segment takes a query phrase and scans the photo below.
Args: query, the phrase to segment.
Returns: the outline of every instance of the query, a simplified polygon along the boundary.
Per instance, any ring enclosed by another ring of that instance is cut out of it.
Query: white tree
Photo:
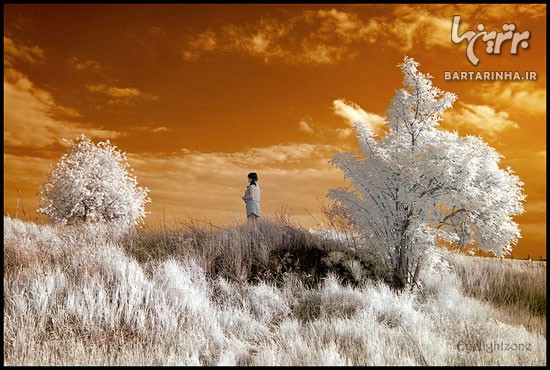
[[[334,200],[337,211],[346,214],[363,239],[364,247],[371,253],[392,273],[394,286],[401,288],[414,285],[418,280],[420,271],[437,256],[437,246],[443,243],[471,251],[476,248],[501,256],[510,252],[520,236],[518,224],[511,217],[523,213],[523,184],[510,168],[499,169],[500,155],[480,138],[472,136],[461,137],[455,132],[438,129],[442,113],[454,103],[456,96],[432,86],[431,76],[420,73],[417,68],[419,64],[406,56],[399,66],[404,76],[404,87],[397,91],[386,112],[387,132],[381,138],[374,134],[366,123],[356,123],[360,153],[337,153],[330,162],[343,171],[351,186],[329,190],[329,197]]]
[[[95,144],[85,136],[81,135],[76,142],[70,140],[68,151],[61,157],[46,183],[40,189],[41,205],[37,212],[47,215],[53,222],[63,224],[99,222],[112,221],[118,225],[126,227],[135,226],[143,222],[145,215],[144,204],[150,201],[147,188],[138,187],[136,178],[132,173],[125,154],[110,144],[109,140]]]

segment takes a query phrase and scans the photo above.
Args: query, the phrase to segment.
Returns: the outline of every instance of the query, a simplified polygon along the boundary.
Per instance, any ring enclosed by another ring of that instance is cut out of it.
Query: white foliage
[[[442,113],[454,103],[456,96],[431,85],[430,77],[417,71],[418,63],[407,56],[400,65],[404,86],[396,92],[386,113],[388,130],[383,137],[375,136],[366,123],[356,123],[360,153],[337,153],[330,162],[342,171],[353,186],[330,190],[329,196],[336,201],[336,210],[349,216],[357,231],[361,233],[364,244],[404,285],[416,282],[420,271],[428,265],[439,241],[463,248],[477,248],[501,256],[509,253],[521,235],[518,225],[511,217],[522,213],[525,196],[522,188],[523,184],[510,168],[499,169],[500,155],[479,137],[461,137],[455,132],[444,131],[438,128]]]
[[[148,195],[148,189],[139,187],[136,179],[127,161],[126,154],[118,150],[107,141],[95,144],[83,134],[76,142],[70,141],[69,151],[61,157],[46,183],[42,187],[40,191],[42,205],[37,212],[47,215],[53,222],[61,224],[69,224],[81,221],[86,222],[94,222],[113,221],[119,225],[132,226],[142,223],[145,216],[144,204],[151,201]]]

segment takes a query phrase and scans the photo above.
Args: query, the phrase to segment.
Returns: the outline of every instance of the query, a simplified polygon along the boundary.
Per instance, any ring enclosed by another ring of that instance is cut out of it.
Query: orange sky
[[[150,188],[147,224],[155,228],[163,217],[170,223],[189,218],[212,221],[216,226],[245,221],[243,195],[248,171],[258,172],[262,189],[262,211],[269,216],[284,208],[300,224],[312,228],[328,190],[343,185],[343,174],[327,163],[334,152],[356,150],[352,127],[354,117],[381,117],[402,80],[397,66],[406,54],[418,60],[421,72],[432,74],[434,85],[458,95],[458,100],[446,115],[441,127],[481,136],[506,157],[501,164],[511,166],[525,184],[527,198],[524,215],[517,217],[523,236],[513,253],[514,257],[546,257],[546,5],[366,5],[182,5],[9,5],[4,5],[4,214],[23,216],[37,221],[38,190],[65,149],[62,138],[73,139],[83,133],[97,141],[107,139],[127,153],[140,185]],[[479,41],[475,51],[481,61],[475,68],[466,58],[465,44],[456,45],[451,42],[452,15],[462,15],[461,32],[474,28],[481,21],[487,29],[501,31],[503,23],[515,23],[518,31],[530,31],[529,47],[512,56],[509,44],[504,44],[502,55],[488,55]],[[444,71],[502,71],[536,71],[538,81],[444,81]],[[20,189],[20,205],[17,211],[17,189]],[[333,104],[339,98],[347,104]]]

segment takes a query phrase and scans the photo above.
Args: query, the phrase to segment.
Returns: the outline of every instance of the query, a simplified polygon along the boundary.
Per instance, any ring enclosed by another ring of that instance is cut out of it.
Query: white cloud
[[[389,35],[388,39],[388,43],[395,48],[403,52],[408,52],[419,46],[431,47],[435,46],[442,47],[452,47],[456,46],[450,40],[450,34],[452,19],[449,15],[434,9],[433,7],[428,6],[405,4],[407,5],[399,5],[394,8],[392,20],[385,18],[381,21],[381,25],[383,32]]]
[[[322,9],[316,12],[312,11],[306,13],[312,18],[318,18],[323,20],[321,28],[325,31],[329,31],[339,33],[344,37],[348,37],[352,33],[362,28],[363,24],[356,14],[341,11],[333,8],[329,10]]]
[[[206,31],[199,34],[188,42],[187,48],[182,51],[182,55],[185,60],[192,61],[198,60],[202,52],[211,52],[216,50],[217,42],[217,34],[212,30],[210,29]]]
[[[379,28],[376,21],[363,22],[356,14],[330,9],[331,10],[307,11],[301,12],[283,21],[269,18],[263,18],[256,22],[239,25],[231,24],[226,24],[217,29],[209,29],[189,38],[186,46],[182,51],[183,58],[188,61],[195,61],[204,56],[215,52],[228,53],[234,53],[259,58],[266,62],[277,61],[289,64],[332,64],[344,58],[352,58],[357,54],[350,45],[359,42],[374,42],[373,31]]]
[[[90,60],[82,60],[76,57],[73,57],[69,59],[68,58],[67,62],[71,67],[77,71],[81,72],[84,71],[90,71],[98,73],[102,72],[102,66],[97,61],[89,59]]]
[[[211,221],[216,225],[246,221],[244,204],[241,198],[247,185],[246,174],[257,171],[262,192],[262,210],[265,216],[273,215],[285,207],[291,216],[308,226],[313,226],[314,220],[309,213],[319,213],[318,205],[325,197],[329,189],[344,185],[343,174],[327,162],[337,150],[341,150],[340,146],[296,143],[249,149],[233,153],[192,151],[185,149],[178,154],[166,157],[147,153],[138,154],[126,152],[140,186],[149,187],[152,203],[146,206],[147,211],[152,212],[145,221],[153,227],[160,216],[165,214],[168,222],[189,217]],[[10,204],[6,208],[11,213],[15,211],[16,199],[15,188],[23,184],[23,199],[27,212],[34,214],[38,203],[37,189],[47,180],[48,173],[57,160],[5,154],[4,161],[6,165],[5,188],[10,189],[4,199]]]
[[[476,92],[476,94],[489,104],[502,108],[506,108],[510,110],[517,111],[530,116],[546,116],[546,89],[538,87],[533,82],[508,82],[492,81],[494,82],[482,84]]]
[[[339,138],[343,139],[349,137],[353,135],[354,131],[352,128],[337,128],[336,131],[338,135]]]
[[[482,13],[487,20],[502,22],[513,22],[518,16],[526,16],[532,19],[543,18],[546,14],[546,4],[524,4],[518,5],[506,4],[508,5],[500,4],[494,4],[490,5],[484,4],[460,4],[460,12],[468,17],[473,17]]]
[[[18,45],[6,37],[8,41],[8,55],[4,56],[10,58],[10,63],[5,64],[4,75],[4,145],[14,147],[29,147],[37,149],[45,148],[57,143],[62,144],[62,139],[71,139],[83,134],[97,138],[113,138],[119,136],[119,133],[99,128],[95,129],[88,128],[81,123],[71,121],[75,118],[80,117],[80,113],[71,107],[66,107],[58,104],[49,92],[39,88],[26,76],[17,70],[12,64],[17,58],[30,62],[37,62],[38,58],[43,56],[38,47],[29,47]]]
[[[149,29],[149,33],[154,36],[161,37],[166,37],[167,35],[166,31],[161,27],[157,26],[151,26]]]
[[[480,105],[460,103],[460,107],[448,111],[444,113],[443,122],[447,125],[455,127],[464,126],[475,129],[490,136],[494,136],[499,133],[505,130],[519,128],[519,125],[515,122],[509,119],[509,114],[504,111],[497,111],[492,107],[485,105]]]
[[[141,92],[137,89],[133,88],[123,88],[111,87],[101,84],[91,84],[86,86],[90,91],[95,92],[99,92],[112,97],[119,98],[129,98],[141,96]]]
[[[525,4],[514,6],[508,6],[500,4],[462,4],[458,6],[454,4],[401,4],[394,7],[392,17],[382,17],[378,18],[383,33],[392,36],[388,38],[388,43],[395,48],[404,52],[408,52],[420,46],[427,47],[436,47],[453,48],[457,46],[450,41],[450,35],[452,16],[458,14],[462,16],[461,23],[463,27],[472,29],[481,18],[485,24],[493,23],[497,26],[514,21],[521,17],[527,16],[532,19],[544,16],[547,8],[542,4]]]
[[[44,148],[56,143],[62,143],[63,138],[75,138],[82,134],[98,138],[113,138],[120,135],[116,132],[107,130],[86,128],[81,124],[60,118],[64,112],[69,119],[79,114],[74,109],[58,106],[48,92],[37,88],[28,80],[19,80],[14,84],[4,81],[4,144],[8,146],[21,147]]]
[[[109,98],[108,103],[111,104],[134,105],[139,101],[148,101],[157,100],[158,96],[152,95],[154,94],[145,93],[136,88],[124,88],[120,87],[108,86],[104,84],[88,84],[86,86],[89,91],[103,95]]]
[[[314,130],[306,120],[301,120],[299,123],[299,127],[300,131],[312,134],[314,133]]]
[[[37,194],[41,185],[47,181],[50,169],[54,163],[52,160],[30,156],[19,156],[4,153],[4,211],[13,216],[19,210],[19,217],[22,217],[22,209],[24,209],[29,219],[34,220],[39,202]],[[21,190],[20,199],[18,200],[17,188]],[[19,202],[19,209],[16,208]]]
[[[166,132],[172,131],[173,130],[169,128],[164,126],[159,126],[161,127],[157,127],[152,130],[153,133]]]
[[[341,148],[329,145],[297,143],[250,149],[234,153],[214,152],[209,153],[185,150],[180,154],[167,157],[160,157],[150,154],[128,154],[129,160],[141,185],[150,188],[153,202],[148,209],[156,213],[166,210],[167,215],[205,217],[216,223],[225,223],[245,220],[244,211],[244,204],[241,199],[245,189],[247,172],[258,172],[262,194],[262,210],[266,215],[273,214],[286,205],[293,216],[299,216],[303,220],[312,222],[307,210],[317,212],[318,201],[324,199],[329,188],[343,186],[343,176],[340,171],[328,164],[332,154]]]
[[[482,14],[485,21],[500,22],[512,21],[521,15],[534,19],[545,14],[545,6],[541,4],[524,5],[511,7],[498,4],[462,4],[458,7],[451,4],[400,4],[391,6],[392,11],[391,15],[375,15],[371,12],[362,12],[361,7],[354,10],[331,9],[309,10],[298,12],[284,20],[267,17],[257,21],[243,24],[225,24],[217,28],[209,29],[196,35],[191,35],[182,51],[182,55],[185,60],[194,61],[216,52],[236,54],[258,58],[267,63],[274,61],[290,64],[334,64],[341,60],[354,58],[357,54],[358,46],[375,43],[383,39],[385,44],[405,53],[419,47],[456,48],[450,40],[452,16],[458,12],[464,17],[462,22],[465,27],[473,27],[467,22]]]
[[[333,100],[333,107],[334,113],[344,118],[350,126],[354,126],[356,122],[364,122],[369,126],[374,133],[379,133],[383,131],[385,127],[385,118],[373,113],[369,113],[365,111],[359,106],[352,102],[347,102],[341,99]],[[347,131],[340,131],[343,133]]]
[[[155,133],[170,132],[174,130],[170,128],[165,126],[159,126],[155,123],[150,122],[146,125],[138,126],[133,126],[132,130],[151,133]]]
[[[14,62],[18,60],[26,62],[32,64],[37,64],[42,62],[44,58],[44,50],[37,46],[33,46],[31,47],[20,44],[16,42],[12,39],[4,35],[4,65],[12,67]]]

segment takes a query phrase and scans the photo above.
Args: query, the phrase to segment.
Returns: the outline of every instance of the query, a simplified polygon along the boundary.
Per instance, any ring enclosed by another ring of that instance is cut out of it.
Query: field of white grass
[[[143,230],[124,237],[108,227],[57,227],[26,222],[4,216],[4,365],[433,365],[546,365],[546,262],[505,261],[444,253],[450,268],[424,274],[421,287],[400,292],[393,291],[384,283],[383,274],[347,247],[296,227],[271,221],[261,221],[256,227],[241,225],[219,229],[188,224],[179,230],[154,231]]]

